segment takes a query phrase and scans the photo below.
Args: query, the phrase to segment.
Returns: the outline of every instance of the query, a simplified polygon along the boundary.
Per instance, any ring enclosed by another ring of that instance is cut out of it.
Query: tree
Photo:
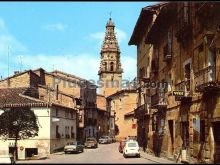
[[[0,136],[5,140],[7,140],[9,138],[14,138],[15,140],[15,148],[14,152],[15,156],[15,159],[17,159],[17,141],[20,139],[29,139],[27,138],[38,136],[38,132],[39,130],[37,122],[37,119],[33,111],[30,110],[30,108],[26,108],[22,107],[23,108],[12,108],[8,110],[5,110],[0,116]]]
[[[119,133],[119,128],[117,124],[115,124],[115,135],[118,135]]]

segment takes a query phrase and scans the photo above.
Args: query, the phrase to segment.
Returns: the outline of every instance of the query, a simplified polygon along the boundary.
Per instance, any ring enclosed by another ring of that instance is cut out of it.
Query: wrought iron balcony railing
[[[151,96],[151,108],[159,109],[162,108],[160,109],[165,108],[167,107],[167,99],[165,95],[165,94],[164,90],[163,92],[159,92]]]
[[[209,66],[203,69],[202,69],[195,73],[195,91],[198,92],[206,92],[215,91],[220,89],[220,84],[218,80],[216,78],[216,66],[214,65],[210,66]]]

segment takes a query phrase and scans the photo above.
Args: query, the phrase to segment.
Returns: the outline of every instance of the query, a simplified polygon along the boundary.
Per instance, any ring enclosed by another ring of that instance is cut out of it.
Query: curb
[[[143,158],[147,160],[154,161],[152,162],[160,163],[160,162],[153,160],[152,159],[141,156]],[[162,164],[162,163],[161,162],[161,164]]]
[[[158,160],[156,160],[146,157],[143,156],[144,153],[142,153],[141,156],[143,158],[157,163],[162,164],[172,164],[170,163],[176,164],[176,162],[175,161],[164,158],[160,157],[157,159],[164,159],[160,161]],[[161,161],[165,161],[165,162],[161,162]],[[153,155],[148,154],[151,156]],[[166,162],[168,161],[169,161],[171,162]]]

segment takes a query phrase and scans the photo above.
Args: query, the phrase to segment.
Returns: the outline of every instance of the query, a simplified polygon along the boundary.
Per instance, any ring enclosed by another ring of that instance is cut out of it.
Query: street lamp
[[[98,140],[100,138],[100,134],[101,126],[99,124],[98,129]]]

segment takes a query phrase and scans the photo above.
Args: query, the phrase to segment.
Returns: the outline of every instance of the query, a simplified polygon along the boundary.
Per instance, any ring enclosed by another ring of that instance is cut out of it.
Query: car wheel
[[[124,158],[126,158],[128,157],[124,154],[123,153]]]
[[[140,154],[138,154],[137,157],[140,158]]]
[[[67,154],[66,150],[64,153]]]

